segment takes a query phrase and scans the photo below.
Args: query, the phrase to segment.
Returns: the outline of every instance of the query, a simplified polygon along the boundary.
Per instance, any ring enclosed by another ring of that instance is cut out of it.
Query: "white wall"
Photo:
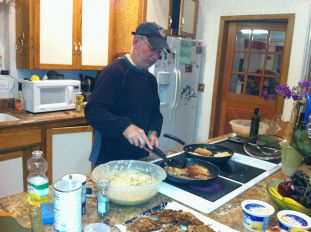
[[[277,14],[282,14],[295,13],[295,20],[289,68],[288,77],[288,82],[289,86],[294,86],[302,76],[302,73],[309,28],[311,0],[250,0],[200,0],[198,17],[197,38],[202,40],[206,47],[204,59],[202,63],[202,70],[200,78],[200,82],[205,83],[205,91],[200,94],[199,98],[196,131],[196,139],[199,140],[207,139],[209,133],[211,106],[212,101],[214,80],[217,48],[218,44],[219,25],[221,16],[246,15]],[[289,101],[285,101],[283,119],[288,121],[292,103]]]
[[[8,31],[9,31],[7,20],[8,22],[8,13],[10,5],[9,3],[3,2],[0,1],[0,70],[5,69],[6,69],[9,63],[9,49],[7,49],[9,45],[8,41],[9,39],[9,35]]]

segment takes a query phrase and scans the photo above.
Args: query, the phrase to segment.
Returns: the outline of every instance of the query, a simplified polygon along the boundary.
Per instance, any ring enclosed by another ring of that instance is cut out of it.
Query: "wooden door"
[[[218,126],[215,129],[217,135],[225,134],[232,131],[229,121],[233,119],[250,119],[255,107],[259,107],[262,118],[279,114],[282,107],[282,100],[280,99],[266,101],[263,97],[264,91],[271,95],[275,95],[275,85],[286,82],[287,77],[288,65],[284,60],[289,60],[285,55],[289,55],[286,45],[287,27],[287,22],[278,21],[280,22],[230,22],[228,25],[228,33],[225,56],[223,73],[223,77],[220,82],[221,88],[220,98]]]

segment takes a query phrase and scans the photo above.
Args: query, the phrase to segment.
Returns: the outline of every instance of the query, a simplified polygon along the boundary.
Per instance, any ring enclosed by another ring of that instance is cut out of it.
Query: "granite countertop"
[[[242,210],[240,206],[242,201],[248,199],[256,199],[261,200],[273,205],[273,204],[266,190],[266,185],[274,180],[283,179],[289,179],[280,170],[257,184],[211,213],[204,215],[239,231],[248,231],[243,227],[242,216]],[[110,208],[110,220],[112,225],[120,223],[135,216],[145,210],[153,207],[163,202],[167,202],[173,200],[159,193],[148,202],[138,206],[122,206],[111,203]],[[21,194],[14,195],[0,199],[0,211],[11,212],[16,212],[16,217],[19,223],[27,227],[30,227],[30,223],[28,213],[31,206],[27,202],[27,193],[19,193]],[[96,203],[96,198],[87,198],[87,214],[83,218],[83,223],[86,224],[100,222],[97,216]],[[311,176],[311,167],[303,165],[299,168],[304,171],[307,175]],[[269,223],[270,226],[276,226],[277,224],[276,212]],[[45,231],[53,231],[53,225],[44,225]],[[223,136],[204,142],[213,142],[224,138],[227,136]],[[50,188],[50,201],[53,201],[53,190],[51,185]],[[88,179],[87,186],[94,187],[92,181]],[[173,153],[181,150],[180,147],[166,153]],[[154,157],[150,157],[152,160]]]
[[[3,128],[7,128],[21,126],[37,124],[49,122],[60,121],[76,119],[80,119],[84,120],[84,111],[78,112],[74,110],[70,110],[53,112],[39,113],[35,114],[27,112],[17,113],[12,109],[4,109],[6,110],[1,110],[1,113],[7,113],[13,116],[18,118],[19,120],[12,121],[0,122],[0,129]]]

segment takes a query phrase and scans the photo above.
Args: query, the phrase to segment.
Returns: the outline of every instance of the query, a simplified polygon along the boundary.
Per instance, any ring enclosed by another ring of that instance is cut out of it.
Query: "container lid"
[[[103,223],[92,223],[94,224],[89,224],[85,226],[84,231],[85,232],[110,232],[111,230],[109,226]]]
[[[302,213],[296,211],[290,210],[282,210],[277,213],[277,217],[280,222],[286,226],[291,228],[295,228],[310,229],[311,227],[311,218],[308,216]]]
[[[72,179],[80,181],[83,185],[84,184],[86,183],[86,179],[87,179],[85,175],[81,174],[67,174],[69,175],[65,175],[65,176],[61,178],[64,180]]]
[[[36,150],[32,152],[32,156],[37,158],[41,158],[42,157],[42,153],[44,152],[37,150]]]
[[[274,212],[274,208],[269,204],[265,202],[257,200],[246,200],[241,203],[241,204],[242,209],[247,213],[252,215],[255,216],[269,216],[273,214]]]
[[[80,181],[72,179],[67,179],[69,180],[61,180],[57,181],[54,185],[54,189],[59,191],[62,192],[69,192],[77,190],[82,187],[82,183]]]

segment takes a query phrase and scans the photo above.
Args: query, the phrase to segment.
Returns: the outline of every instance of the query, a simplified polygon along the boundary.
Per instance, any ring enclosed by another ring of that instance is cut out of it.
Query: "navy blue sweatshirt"
[[[156,78],[146,70],[139,69],[132,65],[127,58],[123,58],[106,67],[98,76],[93,92],[85,108],[85,115],[89,123],[92,127],[100,132],[102,136],[100,154],[95,164],[104,163],[111,160],[130,159],[139,159],[149,154],[146,151],[130,144],[126,138],[122,134],[125,129],[132,123],[144,130],[146,134],[151,130],[157,131],[160,136],[163,120],[163,118],[160,112],[160,103]]]

